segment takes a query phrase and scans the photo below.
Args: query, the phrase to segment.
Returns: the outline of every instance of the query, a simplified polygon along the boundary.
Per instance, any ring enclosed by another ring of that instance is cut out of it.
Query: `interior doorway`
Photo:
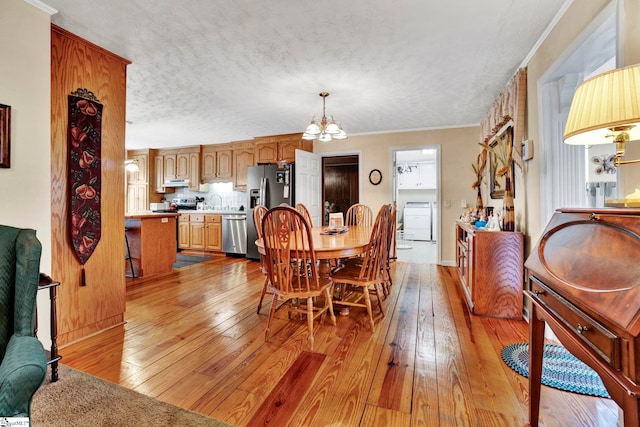
[[[393,166],[393,196],[397,206],[397,224],[398,234],[396,255],[399,261],[416,262],[423,262],[436,264],[440,262],[440,198],[439,185],[440,169],[439,158],[440,146],[425,146],[402,149],[395,149],[392,156]]]
[[[328,221],[329,213],[342,212],[345,216],[349,207],[354,204],[359,202],[359,155],[346,155],[342,156],[322,157],[322,201],[324,208],[323,221],[323,225],[328,225]]]

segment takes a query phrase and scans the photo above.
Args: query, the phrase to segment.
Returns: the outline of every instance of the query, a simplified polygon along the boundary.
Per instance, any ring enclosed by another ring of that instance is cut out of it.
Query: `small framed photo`
[[[11,107],[7,105],[0,104],[0,168],[10,168],[10,117]]]
[[[285,171],[276,171],[276,182],[280,184],[285,184],[286,182],[285,175]]]

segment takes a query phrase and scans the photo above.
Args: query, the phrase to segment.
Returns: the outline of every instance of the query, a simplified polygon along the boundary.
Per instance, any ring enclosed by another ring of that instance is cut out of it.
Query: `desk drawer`
[[[580,310],[567,300],[552,290],[534,277],[530,277],[530,281],[531,289],[530,296],[541,304],[545,306],[549,309],[571,330],[578,335],[610,365],[615,369],[619,370],[621,365],[620,356],[620,341],[619,337],[592,318]]]

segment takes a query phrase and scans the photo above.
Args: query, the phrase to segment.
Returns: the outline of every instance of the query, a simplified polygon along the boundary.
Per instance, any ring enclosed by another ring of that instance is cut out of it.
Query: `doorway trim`
[[[442,225],[441,215],[442,209],[441,190],[442,186],[441,181],[441,156],[442,144],[423,144],[425,145],[405,146],[394,146],[389,148],[389,162],[388,171],[389,175],[392,179],[393,183],[390,187],[390,198],[393,202],[397,202],[398,181],[396,165],[396,153],[406,151],[418,151],[426,149],[435,149],[436,177],[436,200],[437,206],[435,212],[437,226],[435,231],[436,243],[436,264],[442,265],[442,247],[441,243],[442,235],[441,231]],[[447,265],[452,264],[449,266],[455,266],[455,263],[447,263]]]

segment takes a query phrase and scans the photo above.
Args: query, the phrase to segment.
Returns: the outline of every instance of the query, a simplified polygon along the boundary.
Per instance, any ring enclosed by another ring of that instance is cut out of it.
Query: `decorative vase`
[[[505,181],[505,189],[503,203],[503,231],[515,231],[515,217],[513,195],[511,187],[511,180],[510,176],[506,176]]]

